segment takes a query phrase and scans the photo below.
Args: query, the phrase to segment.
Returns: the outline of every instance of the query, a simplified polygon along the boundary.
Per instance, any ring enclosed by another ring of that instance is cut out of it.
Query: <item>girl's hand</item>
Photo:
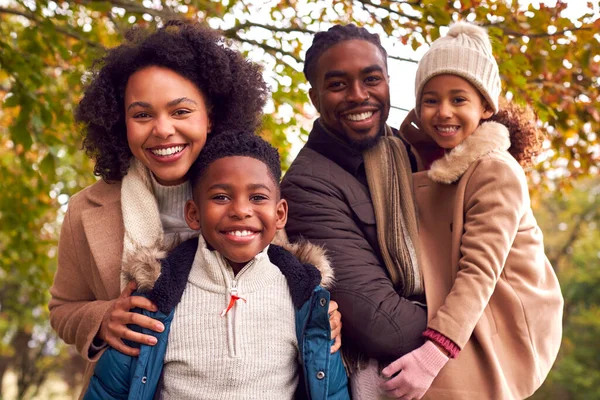
[[[341,318],[341,314],[338,310],[338,304],[334,301],[330,301],[328,311],[331,330],[331,339],[333,339],[334,343],[331,347],[331,353],[337,352],[341,347],[342,342],[341,339],[341,331],[342,325]]]
[[[424,345],[393,362],[384,369],[381,374],[384,379],[390,379],[381,383],[381,387],[382,393],[391,398],[404,400],[421,399],[429,388],[435,378],[449,359],[433,342],[427,340]]]
[[[139,296],[131,296],[137,287],[135,282],[129,282],[119,297],[111,308],[105,314],[99,331],[97,337],[120,352],[127,355],[134,356],[139,355],[139,349],[133,348],[128,346],[123,343],[123,339],[131,340],[130,341],[153,346],[157,343],[157,339],[152,336],[133,331],[126,326],[132,324],[158,332],[164,331],[164,325],[156,320],[138,313],[130,312],[131,309],[138,307],[152,312],[157,311],[157,307],[147,298]]]

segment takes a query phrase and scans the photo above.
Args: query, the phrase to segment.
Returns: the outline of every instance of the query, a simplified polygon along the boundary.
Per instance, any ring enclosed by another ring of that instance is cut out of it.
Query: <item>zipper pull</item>
[[[247,300],[237,295],[238,291],[237,290],[237,283],[235,279],[232,282],[232,286],[230,289],[230,300],[228,305],[220,314],[221,317],[223,317],[234,307],[237,300],[243,300],[245,303],[246,301]]]

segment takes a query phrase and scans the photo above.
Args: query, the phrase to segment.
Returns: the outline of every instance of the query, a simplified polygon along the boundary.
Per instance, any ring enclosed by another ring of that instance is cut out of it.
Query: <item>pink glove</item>
[[[389,378],[399,371],[398,375],[382,383],[381,387],[382,393],[391,398],[407,400],[412,399],[420,399],[430,387],[433,381],[449,359],[433,342],[427,340],[425,344],[419,348],[405,355],[392,363],[382,370],[382,374],[383,378]]]

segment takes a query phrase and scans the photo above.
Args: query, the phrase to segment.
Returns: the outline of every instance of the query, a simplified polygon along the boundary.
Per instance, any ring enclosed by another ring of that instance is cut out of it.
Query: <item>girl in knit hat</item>
[[[539,151],[542,141],[534,116],[513,105],[499,109],[500,78],[487,33],[482,28],[466,23],[457,23],[451,27],[447,35],[434,42],[419,64],[416,80],[416,114],[419,130],[404,124],[404,135],[421,144],[432,139],[443,151],[443,156],[432,163],[429,170],[414,175],[415,196],[419,211],[419,232],[421,267],[428,305],[428,325],[423,346],[393,362],[382,371],[381,390],[389,397],[403,399],[427,398],[436,399],[517,399],[528,397],[541,385],[556,358],[561,341],[563,300],[556,276],[544,253],[542,234],[532,213],[526,178],[522,166],[528,165]]]

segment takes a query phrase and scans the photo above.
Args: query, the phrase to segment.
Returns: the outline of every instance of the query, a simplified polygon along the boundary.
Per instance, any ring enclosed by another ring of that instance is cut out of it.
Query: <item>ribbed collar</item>
[[[190,283],[208,291],[219,293],[226,291],[231,287],[233,280],[236,280],[238,290],[240,295],[257,291],[273,282],[277,277],[282,275],[278,268],[270,262],[267,254],[268,246],[245,265],[235,277],[232,269],[225,258],[215,250],[209,250],[204,239],[200,236],[196,253],[192,267],[188,279]]]

